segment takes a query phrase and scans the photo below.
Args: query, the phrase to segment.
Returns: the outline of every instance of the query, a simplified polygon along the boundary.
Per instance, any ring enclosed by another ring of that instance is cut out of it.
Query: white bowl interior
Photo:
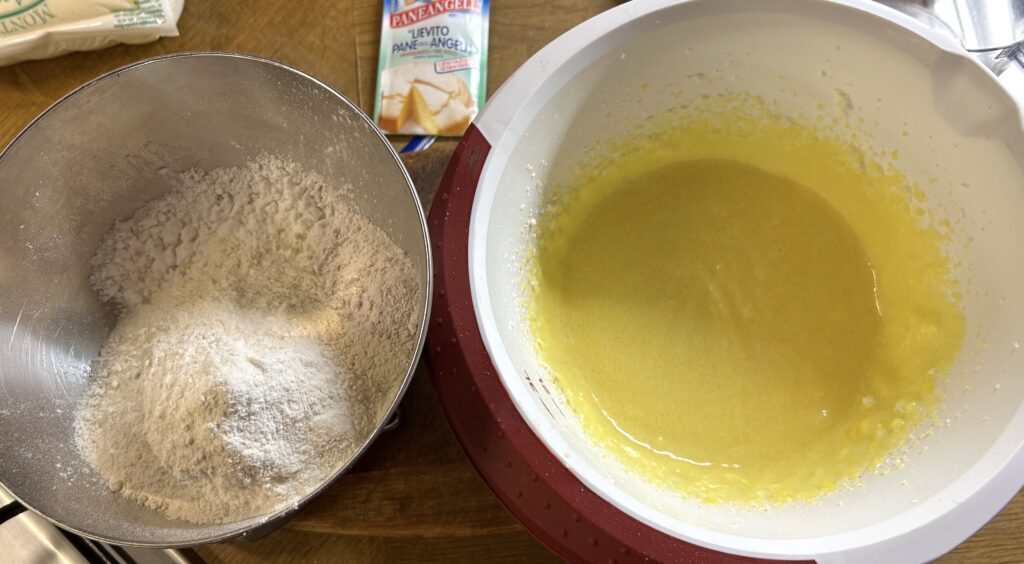
[[[1024,339],[1024,256],[1019,250],[1024,239],[1023,138],[1017,106],[989,73],[946,43],[943,47],[900,25],[846,5],[786,0],[755,2],[701,0],[651,10],[621,25],[614,25],[597,40],[573,47],[578,51],[523,98],[521,104],[489,156],[474,203],[470,241],[470,269],[475,304],[485,342],[506,388],[531,428],[577,477],[607,500],[642,521],[678,537],[735,552],[779,557],[820,555],[868,545],[909,532],[948,513],[1005,468],[1024,440],[1024,352],[1016,349]],[[908,464],[886,476],[865,476],[862,488],[833,494],[812,505],[791,505],[765,512],[701,505],[658,489],[612,462],[583,434],[536,356],[522,316],[523,256],[530,244],[529,223],[536,215],[545,187],[563,180],[588,147],[620,135],[642,119],[696,98],[731,91],[758,94],[794,114],[834,102],[840,91],[852,101],[851,119],[864,118],[877,149],[900,150],[899,166],[928,193],[929,206],[955,219],[957,233],[951,249],[965,266],[960,275],[969,290],[964,302],[969,326],[964,349],[944,390],[943,425],[913,448]],[[961,540],[954,534],[935,545],[944,552]],[[989,516],[1009,498],[983,503]]]

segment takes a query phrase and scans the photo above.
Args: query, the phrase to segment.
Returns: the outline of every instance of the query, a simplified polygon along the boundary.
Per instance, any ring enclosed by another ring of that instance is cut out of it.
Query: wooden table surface
[[[381,438],[351,474],[344,476],[280,530],[256,541],[240,541],[199,548],[199,553],[210,562],[545,562],[557,560],[503,510],[459,450],[437,402],[429,377],[419,370],[404,402],[401,427]],[[5,145],[27,122],[70,89],[108,70],[154,55],[193,50],[224,50],[251,53],[295,65],[334,86],[368,111],[372,111],[382,0],[309,0],[302,2],[279,0],[188,0],[179,27],[182,36],[140,46],[125,46],[0,68],[0,146]],[[611,0],[495,0],[492,6],[488,88],[491,92],[534,52],[568,28],[617,3]],[[943,562],[1024,563],[1024,493],[985,528],[945,558]],[[408,164],[421,189],[432,190],[451,146],[451,141],[436,143],[430,154],[414,156]]]

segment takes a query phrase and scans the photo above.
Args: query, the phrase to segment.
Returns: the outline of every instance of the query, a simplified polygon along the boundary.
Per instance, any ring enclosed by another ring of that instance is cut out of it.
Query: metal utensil
[[[934,29],[950,35],[996,74],[1002,74],[1015,59],[1022,65],[1020,44],[1024,39],[1024,0],[876,0],[922,22]]]
[[[962,44],[965,50],[977,52],[1002,50],[1024,40],[1024,0],[879,0],[880,2],[910,15],[934,27],[936,22],[941,22],[942,26]]]
[[[351,460],[338,460],[335,473],[284,510],[239,522],[205,526],[172,520],[110,491],[76,451],[73,436],[74,411],[88,383],[88,367],[116,320],[89,285],[90,260],[103,233],[145,202],[171,189],[178,173],[188,169],[237,166],[264,152],[289,158],[322,175],[353,184],[355,204],[409,255],[423,276],[419,343],[424,339],[431,286],[431,262],[424,218],[409,178],[391,146],[361,111],[333,89],[295,69],[265,59],[224,53],[192,53],[151,59],[112,72],[77,89],[40,115],[0,155],[0,430],[0,482],[21,502],[68,530],[102,541],[137,546],[183,546],[217,541],[274,527],[350,466],[373,440],[402,396],[418,359],[420,346],[409,356],[407,373],[395,375],[394,397],[379,409],[378,426]]]

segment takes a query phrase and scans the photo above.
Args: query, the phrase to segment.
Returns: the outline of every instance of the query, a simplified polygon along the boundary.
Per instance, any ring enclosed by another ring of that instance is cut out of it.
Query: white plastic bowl
[[[510,397],[532,430],[572,473],[604,499],[641,522],[683,540],[728,553],[783,559],[815,559],[821,562],[920,562],[942,555],[976,531],[1018,492],[1024,479],[1024,352],[1015,350],[1024,339],[1024,166],[1024,137],[1019,106],[998,80],[949,37],[867,0],[635,0],[585,22],[540,51],[501,88],[475,122],[491,148],[480,175],[470,223],[469,264],[473,302],[486,348]],[[790,506],[764,513],[709,507],[668,495],[605,459],[564,410],[555,388],[528,385],[526,374],[544,376],[521,318],[521,262],[515,258],[528,244],[526,224],[536,211],[544,183],[559,180],[590,144],[619,136],[639,120],[701,95],[736,90],[763,96],[794,112],[833,100],[838,86],[853,100],[852,118],[865,118],[879,147],[899,149],[901,168],[928,191],[930,206],[963,212],[956,243],[972,237],[971,246],[955,245],[975,292],[967,300],[968,337],[948,388],[941,418],[950,420],[920,445],[904,468],[885,476],[865,476],[863,489],[835,494],[812,506]],[[682,83],[697,73],[714,77],[716,71],[736,78]],[[979,339],[986,347],[973,353]]]

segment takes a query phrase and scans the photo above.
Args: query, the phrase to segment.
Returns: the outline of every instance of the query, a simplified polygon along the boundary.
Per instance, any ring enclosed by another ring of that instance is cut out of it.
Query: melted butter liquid
[[[614,167],[580,173],[558,202],[549,207],[539,226],[526,307],[538,351],[587,433],[621,463],[656,483],[704,501],[762,504],[812,499],[872,467],[907,440],[910,431],[934,410],[936,377],[949,369],[963,340],[964,323],[940,231],[926,224],[914,202],[922,197],[898,173],[867,162],[846,144],[822,139],[810,126],[738,117],[724,122],[697,121],[640,150],[620,146]]]

